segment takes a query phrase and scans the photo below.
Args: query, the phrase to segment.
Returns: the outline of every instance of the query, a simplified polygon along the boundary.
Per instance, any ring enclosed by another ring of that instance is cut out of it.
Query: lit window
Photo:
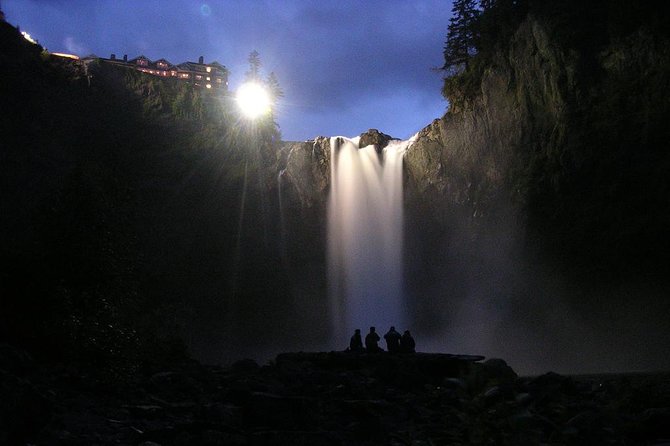
[[[210,77],[206,77],[206,80],[209,81],[210,81]]]
[[[207,84],[206,87],[207,89],[211,89],[212,87],[212,85],[211,84]]]
[[[222,83],[222,79],[221,78],[217,78],[219,79],[216,79],[217,83]]]
[[[194,77],[198,80],[201,80],[202,78],[202,76],[201,75],[197,75]]]
[[[206,67],[206,70],[208,73],[211,72],[211,67]]]

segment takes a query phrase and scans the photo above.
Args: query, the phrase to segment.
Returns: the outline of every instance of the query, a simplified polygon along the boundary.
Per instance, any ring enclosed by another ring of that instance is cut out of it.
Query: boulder
[[[473,364],[468,378],[469,388],[476,390],[480,390],[499,385],[506,385],[514,383],[518,376],[514,371],[503,359],[491,358],[482,363]]]
[[[52,408],[48,400],[30,383],[7,372],[0,370],[0,444],[24,444],[27,435],[33,434],[45,426],[50,420]]]
[[[363,148],[373,144],[377,153],[380,154],[389,141],[393,140],[397,140],[397,138],[394,138],[389,135],[383,133],[376,129],[371,129],[361,134],[359,142],[359,148]]]
[[[22,376],[34,368],[34,361],[30,355],[26,351],[5,343],[0,343],[0,369],[18,376]]]
[[[284,396],[262,392],[253,392],[243,410],[245,422],[251,427],[255,428],[288,429],[298,430],[307,428],[312,426],[316,423],[316,419],[318,412],[318,401],[313,398],[298,396]]]

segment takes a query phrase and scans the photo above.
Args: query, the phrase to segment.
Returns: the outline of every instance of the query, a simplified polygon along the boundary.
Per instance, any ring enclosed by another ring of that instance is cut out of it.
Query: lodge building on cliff
[[[153,61],[142,55],[129,60],[126,54],[122,59],[117,59],[115,54],[111,54],[110,58],[102,58],[92,55],[83,59],[88,60],[99,60],[105,63],[128,67],[147,74],[163,77],[171,77],[186,82],[191,82],[194,86],[202,88],[221,90],[226,92],[228,88],[228,78],[229,72],[227,68],[216,61],[206,64],[204,62],[204,57],[200,56],[198,62],[185,62],[175,65],[163,58]]]

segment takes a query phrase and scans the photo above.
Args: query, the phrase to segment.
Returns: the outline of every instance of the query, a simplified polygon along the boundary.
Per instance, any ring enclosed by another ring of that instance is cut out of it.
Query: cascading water
[[[346,342],[356,328],[360,328],[365,335],[368,326],[377,326],[382,333],[392,325],[403,328],[406,320],[403,286],[403,213],[402,164],[404,152],[413,142],[414,138],[407,141],[392,141],[383,149],[381,160],[373,145],[358,149],[358,138],[351,139],[335,137],[330,139],[331,155],[331,188],[328,210],[329,288],[331,307],[331,319],[334,341],[341,345]]]

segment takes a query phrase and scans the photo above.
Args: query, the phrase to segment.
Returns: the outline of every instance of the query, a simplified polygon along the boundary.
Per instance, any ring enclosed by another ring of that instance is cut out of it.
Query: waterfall
[[[358,138],[335,137],[330,139],[331,155],[331,188],[328,206],[328,267],[331,320],[334,341],[338,347],[346,345],[355,328],[360,328],[364,336],[370,326],[376,326],[382,334],[392,325],[404,329],[406,320],[403,286],[403,212],[402,165],[404,152],[414,140],[402,141],[391,141],[379,156],[373,145],[358,149]]]

